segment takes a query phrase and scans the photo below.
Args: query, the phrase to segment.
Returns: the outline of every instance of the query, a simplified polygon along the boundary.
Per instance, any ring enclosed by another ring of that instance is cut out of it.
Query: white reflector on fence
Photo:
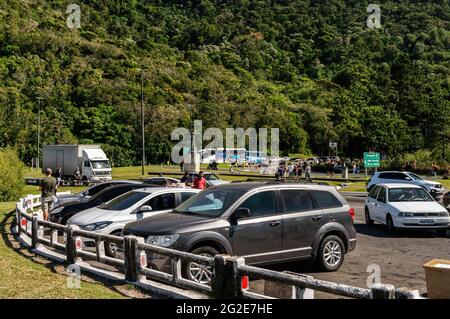
[[[146,268],[147,266],[147,256],[145,252],[146,251],[141,251],[140,254],[139,258],[140,262],[140,267],[142,268]]]
[[[76,250],[81,250],[82,248],[82,241],[81,237],[77,236],[75,240],[75,246]]]

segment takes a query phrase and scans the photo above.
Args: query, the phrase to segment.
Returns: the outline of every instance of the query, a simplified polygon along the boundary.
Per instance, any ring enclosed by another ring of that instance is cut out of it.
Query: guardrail
[[[43,245],[63,254],[67,265],[78,264],[84,260],[93,261],[115,267],[124,275],[124,279],[130,283],[139,283],[148,278],[181,288],[192,290],[216,298],[252,298],[267,299],[273,297],[248,291],[249,278],[270,281],[292,290],[291,298],[305,299],[313,297],[312,291],[320,291],[346,297],[362,299],[412,299],[419,298],[418,291],[411,291],[403,289],[395,289],[393,285],[377,284],[370,289],[356,287],[315,279],[313,277],[299,274],[280,272],[247,265],[242,257],[223,255],[217,255],[213,258],[146,244],[143,238],[132,236],[116,236],[99,234],[95,232],[82,230],[77,226],[73,225],[65,226],[43,220],[34,212],[35,208],[40,206],[40,196],[31,195],[21,199],[16,205],[16,232],[20,237],[25,236],[31,239],[31,248],[37,250]],[[203,284],[183,277],[182,270],[184,263],[193,262],[208,267],[211,271],[212,276],[210,285]],[[149,254],[165,256],[171,260],[171,274],[147,267],[147,258]],[[113,257],[105,255],[105,245],[113,243],[123,248],[123,256]],[[89,238],[95,240],[95,253],[83,249],[82,238]],[[64,244],[58,241],[60,234],[64,236]],[[45,232],[49,233],[47,239],[45,235]]]

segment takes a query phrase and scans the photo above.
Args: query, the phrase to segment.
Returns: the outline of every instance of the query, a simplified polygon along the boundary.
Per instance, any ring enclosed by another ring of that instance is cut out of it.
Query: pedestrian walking
[[[55,194],[57,186],[57,181],[52,175],[52,170],[47,167],[45,175],[41,182],[41,208],[43,212],[43,216],[44,220],[48,220],[49,213],[53,208],[55,200]]]
[[[75,185],[79,185],[79,181],[81,180],[81,173],[79,167],[76,167],[76,168],[74,172]]]
[[[296,168],[296,176],[298,180],[301,180],[302,178],[302,165],[303,164],[299,163]]]

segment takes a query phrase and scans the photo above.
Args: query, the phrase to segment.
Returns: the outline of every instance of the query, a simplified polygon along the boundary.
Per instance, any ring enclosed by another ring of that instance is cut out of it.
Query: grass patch
[[[52,271],[52,267],[47,267],[21,255],[21,254],[8,247],[5,240],[8,236],[10,226],[5,223],[7,214],[15,208],[15,202],[2,202],[0,205],[0,222],[1,220],[0,232],[3,238],[0,242],[0,298],[72,298],[88,299],[95,298],[124,298],[123,295],[107,287],[100,283],[89,283],[82,281],[80,289],[73,289],[67,288],[67,276]],[[11,221],[12,217],[7,219]]]

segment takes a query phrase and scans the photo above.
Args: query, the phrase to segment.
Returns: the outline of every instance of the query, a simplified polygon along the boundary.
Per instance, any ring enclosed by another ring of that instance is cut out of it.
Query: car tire
[[[324,238],[321,243],[319,249],[317,257],[317,262],[320,269],[328,272],[335,271],[340,268],[344,260],[345,252],[345,247],[343,241],[337,235],[331,235]]]
[[[183,276],[189,280],[208,285],[211,281],[212,277],[212,267],[210,266],[207,267],[191,261],[192,262],[185,262],[183,265]],[[212,257],[220,253],[214,248],[209,246],[202,246],[191,251],[190,253],[203,256]]]
[[[393,234],[395,234],[397,229],[396,228],[394,225],[393,220],[391,215],[387,215],[386,220],[386,224],[387,232],[392,235]]]
[[[373,226],[374,224],[374,220],[370,218],[370,215],[369,210],[366,206],[365,208],[365,221],[368,226]]]
[[[109,242],[107,241],[104,242],[105,248],[105,255],[112,258],[120,258],[123,256],[123,252],[121,257],[120,253],[117,250],[117,248],[121,248],[116,246],[118,245]],[[111,233],[110,235],[117,236],[121,236],[121,230],[119,230]]]
[[[436,232],[439,237],[446,237],[447,231],[447,229],[445,228],[441,229],[436,229]]]

